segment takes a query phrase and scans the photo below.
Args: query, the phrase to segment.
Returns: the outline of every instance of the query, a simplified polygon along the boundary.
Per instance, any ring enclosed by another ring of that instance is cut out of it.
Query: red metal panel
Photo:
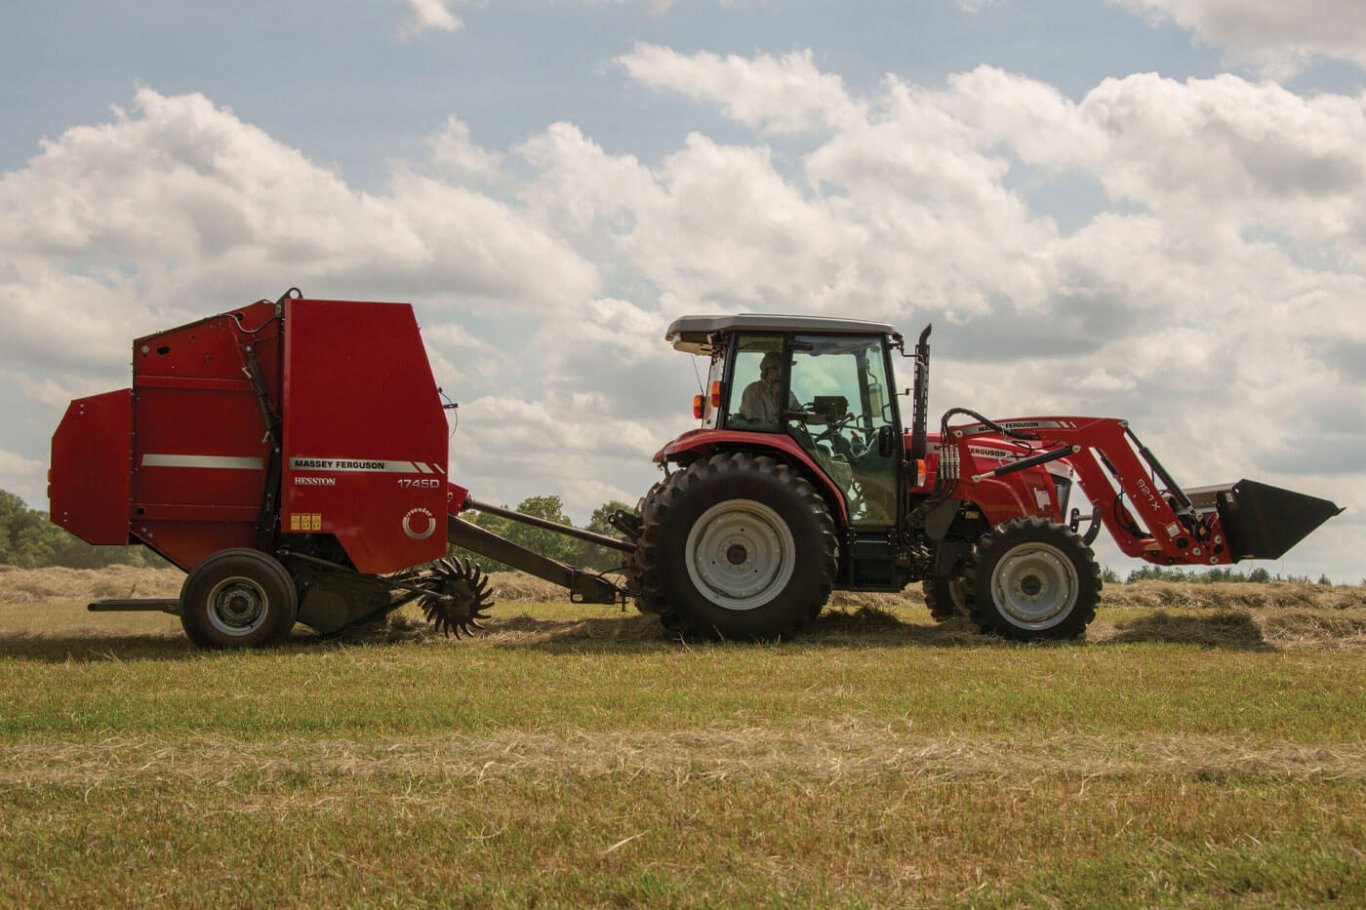
[[[71,402],[53,438],[48,490],[51,520],[89,544],[129,544],[129,503],[132,419],[131,390],[124,389]]]
[[[274,408],[278,409],[281,368],[280,326],[273,303],[262,303],[136,340],[133,349],[134,396],[131,504],[132,534],[186,570],[220,548],[254,545],[256,517],[263,497],[269,446],[259,401],[245,372],[249,347],[256,358]]]
[[[359,571],[370,573],[392,572],[445,555],[446,543],[448,427],[411,305],[294,299],[285,305],[284,462],[281,527],[284,533],[334,533]]]

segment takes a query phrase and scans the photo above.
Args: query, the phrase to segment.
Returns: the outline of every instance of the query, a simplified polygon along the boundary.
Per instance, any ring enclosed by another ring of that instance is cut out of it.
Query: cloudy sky
[[[69,398],[127,385],[130,339],[299,286],[308,296],[413,301],[441,384],[461,403],[452,475],[483,499],[513,503],[532,493],[559,493],[577,521],[609,497],[633,502],[655,478],[648,459],[662,441],[690,427],[695,365],[661,340],[669,320],[686,312],[798,312],[890,320],[909,334],[935,323],[934,411],[965,405],[995,416],[1048,413],[1126,416],[1182,483],[1193,486],[1248,477],[1334,499],[1350,509],[1269,570],[1360,581],[1366,561],[1366,6],[1356,0],[465,0],[315,0],[194,4],[170,0],[125,4],[70,2],[5,4],[0,35],[0,485],[42,508],[49,438]],[[1123,573],[1131,566],[1107,545],[1101,559]]]

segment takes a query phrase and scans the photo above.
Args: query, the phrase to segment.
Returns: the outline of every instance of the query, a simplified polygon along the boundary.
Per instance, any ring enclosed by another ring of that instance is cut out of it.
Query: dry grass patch
[[[396,776],[420,784],[475,786],[496,781],[533,780],[550,776],[635,779],[643,775],[683,784],[691,780],[740,782],[777,776],[799,778],[811,786],[868,781],[893,775],[904,782],[945,783],[956,780],[994,780],[1005,784],[1046,778],[1147,780],[1165,778],[1366,782],[1366,743],[1275,744],[1242,736],[1151,736],[1130,739],[1074,734],[1043,736],[924,736],[899,723],[881,725],[846,719],[806,722],[794,728],[708,727],[678,731],[565,731],[550,733],[510,730],[487,735],[461,734],[362,741],[284,739],[264,742],[217,736],[174,738],[113,737],[91,743],[52,742],[9,746],[0,752],[0,787],[67,786],[87,787],[178,781],[203,785],[249,779],[261,783],[311,775],[354,780]]]
[[[104,598],[141,598],[178,596],[185,576],[180,570],[173,568],[154,569],[125,566],[111,566],[99,569],[74,569],[55,567],[28,570],[0,564],[0,603],[29,603],[48,600],[90,600]]]

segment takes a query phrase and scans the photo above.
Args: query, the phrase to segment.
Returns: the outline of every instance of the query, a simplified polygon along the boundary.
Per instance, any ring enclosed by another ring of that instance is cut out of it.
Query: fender
[[[767,451],[798,467],[838,509],[840,528],[848,528],[849,516],[844,496],[837,486],[809,455],[790,437],[782,434],[710,429],[704,428],[685,432],[668,443],[654,455],[653,461],[662,467],[669,461],[675,462],[707,457],[719,451],[731,449],[742,449],[759,452]]]

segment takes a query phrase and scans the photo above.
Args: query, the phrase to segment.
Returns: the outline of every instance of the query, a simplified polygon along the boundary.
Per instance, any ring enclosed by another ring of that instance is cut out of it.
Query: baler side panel
[[[258,398],[246,374],[248,345],[252,348],[274,408],[278,408],[281,351],[280,328],[273,305],[260,302],[244,309],[136,340],[134,344],[134,398],[131,515],[133,536],[188,571],[217,549],[253,546],[271,448]]]
[[[129,544],[129,509],[132,432],[132,392],[126,389],[72,401],[53,437],[48,491],[51,521],[88,543],[118,545]]]
[[[411,305],[294,299],[286,304],[286,329],[283,483],[281,529],[284,534],[322,533],[335,535],[358,570],[367,573],[393,572],[446,555],[448,496],[447,468],[449,429]]]

